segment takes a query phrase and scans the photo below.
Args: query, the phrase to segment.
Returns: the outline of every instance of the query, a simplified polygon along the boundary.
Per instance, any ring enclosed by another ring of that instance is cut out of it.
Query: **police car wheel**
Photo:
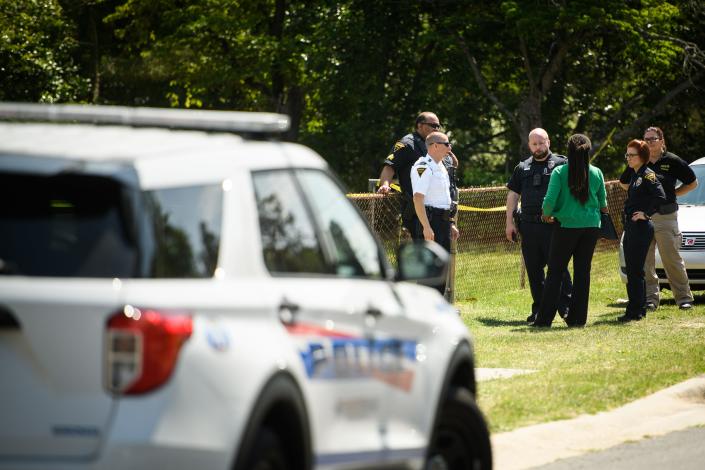
[[[445,403],[441,409],[434,432],[426,465],[426,470],[490,470],[492,466],[491,446],[488,429],[482,414],[469,391],[461,388],[452,388],[449,393]]]
[[[248,462],[245,468],[256,470],[287,470],[289,467],[283,447],[280,438],[273,432],[266,428],[262,428],[258,433],[255,444],[249,457]]]

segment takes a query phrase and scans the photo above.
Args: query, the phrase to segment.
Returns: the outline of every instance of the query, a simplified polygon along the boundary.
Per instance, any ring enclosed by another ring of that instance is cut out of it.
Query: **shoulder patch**
[[[395,152],[405,147],[405,144],[400,141],[397,141],[394,146],[393,149],[394,153]]]
[[[417,172],[419,176],[423,176],[422,175],[426,170],[427,168],[422,166],[418,166],[416,169]]]
[[[645,171],[644,178],[647,180],[651,182],[656,182],[656,174],[652,171],[647,171],[646,173]]]
[[[394,155],[393,153],[387,156],[387,160],[392,160],[394,159]]]

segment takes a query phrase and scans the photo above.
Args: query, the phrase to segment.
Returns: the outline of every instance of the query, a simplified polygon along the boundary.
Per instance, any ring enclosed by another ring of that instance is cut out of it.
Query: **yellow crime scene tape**
[[[458,210],[462,211],[485,212],[501,212],[506,211],[506,205],[498,207],[490,208],[480,208],[466,205],[458,204]],[[401,189],[399,185],[394,183],[389,186],[393,190],[401,193]],[[356,196],[369,195],[369,193],[349,193],[348,196]]]

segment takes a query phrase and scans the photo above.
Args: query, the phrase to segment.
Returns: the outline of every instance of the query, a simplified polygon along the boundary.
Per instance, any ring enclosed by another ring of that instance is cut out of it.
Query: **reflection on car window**
[[[0,192],[3,202],[0,206],[0,274],[33,276],[82,277],[99,278],[138,276],[139,251],[131,217],[133,203],[138,191],[113,178],[99,175],[65,172],[49,176],[1,171],[0,176]]]
[[[382,265],[380,259],[379,247],[366,222],[352,204],[343,193],[337,183],[324,172],[315,170],[297,170],[297,176],[323,232],[334,256],[335,267],[338,275],[346,277],[365,277],[380,278],[382,274]]]
[[[217,262],[221,231],[222,205],[222,190],[220,185],[212,185],[163,189],[145,192],[148,214],[153,227],[154,248],[150,263],[150,277],[163,278],[203,278],[212,277],[217,266]]]
[[[325,262],[314,227],[290,172],[285,171],[256,172],[253,176],[265,264],[270,271],[276,273],[325,273],[330,272]]]
[[[678,204],[705,205],[705,165],[693,165],[691,166],[699,182],[698,186],[693,190],[682,196],[678,196]]]

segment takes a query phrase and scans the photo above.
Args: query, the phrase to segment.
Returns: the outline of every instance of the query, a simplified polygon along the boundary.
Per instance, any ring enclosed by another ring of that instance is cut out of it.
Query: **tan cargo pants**
[[[682,241],[682,235],[677,224],[677,212],[664,215],[656,213],[652,217],[654,228],[654,239],[651,243],[644,265],[646,286],[646,302],[659,306],[660,292],[655,267],[655,247],[657,246],[675,301],[677,305],[693,302],[693,296],[690,289],[684,262],[679,252]]]

